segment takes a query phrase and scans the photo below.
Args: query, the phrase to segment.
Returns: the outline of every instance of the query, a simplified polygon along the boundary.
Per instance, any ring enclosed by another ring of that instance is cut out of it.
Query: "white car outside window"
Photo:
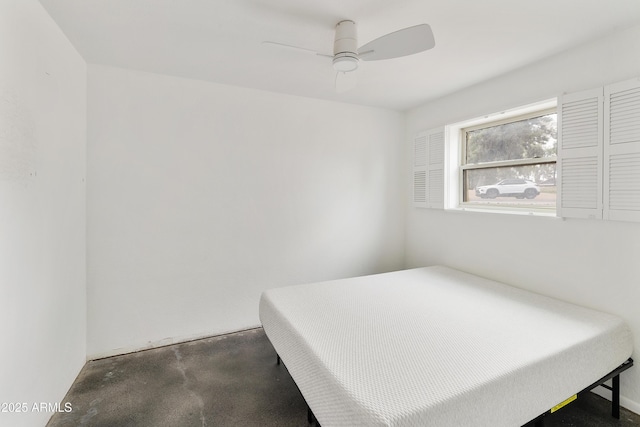
[[[493,185],[478,186],[475,190],[476,196],[483,198],[510,197],[533,199],[540,193],[540,189],[536,184],[531,181],[520,179],[504,179]]]

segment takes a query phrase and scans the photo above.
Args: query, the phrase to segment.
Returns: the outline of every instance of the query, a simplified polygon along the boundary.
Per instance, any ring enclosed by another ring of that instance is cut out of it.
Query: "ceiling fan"
[[[333,51],[332,55],[297,46],[271,41],[264,41],[263,44],[274,45],[320,56],[332,58],[333,67],[336,71],[335,87],[338,92],[343,92],[355,86],[355,72],[358,68],[360,61],[371,61],[391,59],[414,54],[433,48],[435,44],[435,40],[429,24],[422,24],[409,27],[387,34],[373,40],[358,48],[356,22],[349,20],[344,20],[336,23]]]

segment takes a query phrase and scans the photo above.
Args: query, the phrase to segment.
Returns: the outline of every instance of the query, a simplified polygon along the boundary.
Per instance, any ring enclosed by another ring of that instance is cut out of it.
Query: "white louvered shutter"
[[[427,207],[427,133],[420,133],[414,138],[413,153],[413,204],[417,207]]]
[[[438,128],[427,132],[427,181],[428,185],[427,190],[427,207],[442,209],[444,208],[444,188],[445,184],[444,179],[445,143],[445,135],[444,128]]]
[[[602,198],[603,170],[602,166],[603,146],[603,88],[560,96],[558,110],[558,161],[557,165],[558,177],[557,186],[558,190],[557,205],[558,216],[577,218],[602,218],[603,205]]]
[[[640,78],[629,81],[605,86],[605,104],[604,163],[604,215],[605,219],[619,220],[640,221]]]

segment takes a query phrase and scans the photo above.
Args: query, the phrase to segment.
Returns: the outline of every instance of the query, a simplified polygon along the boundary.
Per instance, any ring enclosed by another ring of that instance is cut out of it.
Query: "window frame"
[[[499,167],[527,166],[542,164],[557,164],[558,155],[546,157],[496,161],[470,164],[466,163],[466,145],[467,132],[490,127],[496,126],[551,114],[558,114],[556,98],[549,100],[521,107],[448,126],[450,138],[449,143],[449,149],[452,154],[450,165],[455,173],[450,173],[449,194],[454,197],[449,197],[449,209],[492,212],[509,213],[519,213],[549,215],[555,216],[557,206],[549,207],[537,207],[530,205],[520,206],[500,206],[489,204],[468,203],[464,201],[465,181],[464,177],[465,171],[487,169]]]

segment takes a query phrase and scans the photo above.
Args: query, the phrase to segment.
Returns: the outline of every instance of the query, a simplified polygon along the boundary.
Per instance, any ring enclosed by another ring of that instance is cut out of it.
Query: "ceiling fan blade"
[[[336,93],[343,93],[353,89],[357,86],[358,80],[358,73],[355,71],[345,72],[337,71],[336,74],[334,83]]]
[[[297,51],[303,53],[311,54],[315,55],[328,57],[333,58],[333,55],[330,55],[317,52],[313,50],[297,46],[277,42],[269,41],[263,41],[262,44],[265,45]]]
[[[390,59],[415,54],[435,47],[435,40],[431,28],[427,23],[418,25],[399,30],[380,37],[362,46],[358,51],[361,60],[368,61]]]

